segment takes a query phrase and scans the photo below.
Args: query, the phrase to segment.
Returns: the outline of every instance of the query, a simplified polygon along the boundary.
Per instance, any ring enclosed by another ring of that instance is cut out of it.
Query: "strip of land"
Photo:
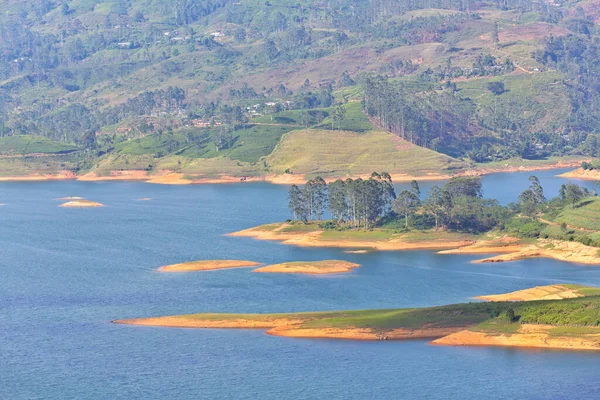
[[[269,335],[299,338],[318,338],[368,340],[435,339],[432,343],[438,345],[535,347],[586,350],[600,350],[600,288],[565,284],[534,288],[502,295],[482,296],[495,302],[471,303],[423,308],[268,314],[214,314],[210,313],[120,320],[112,321],[120,324],[163,327],[196,328],[264,329]],[[523,301],[515,302],[504,299],[518,299]],[[558,299],[550,300],[551,296],[557,296]]]
[[[160,267],[157,271],[166,272],[184,272],[201,271],[225,269],[248,267],[254,267],[262,264],[256,262],[243,260],[198,260],[200,261],[195,261],[170,265]]]

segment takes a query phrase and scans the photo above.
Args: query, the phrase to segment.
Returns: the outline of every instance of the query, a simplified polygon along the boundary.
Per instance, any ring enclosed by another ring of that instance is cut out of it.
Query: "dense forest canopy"
[[[368,0],[291,1],[225,0],[45,0],[23,1],[7,0],[0,5],[0,135],[38,135],[91,150],[101,156],[114,150],[118,143],[147,136],[179,132],[208,140],[217,152],[236,145],[237,130],[263,116],[278,117],[283,111],[302,111],[293,126],[364,130],[346,122],[349,103],[358,101],[371,122],[411,142],[451,156],[482,162],[518,157],[533,159],[556,155],[575,154],[593,156],[599,155],[600,102],[598,13],[590,2],[487,1],[453,0],[416,1]]]

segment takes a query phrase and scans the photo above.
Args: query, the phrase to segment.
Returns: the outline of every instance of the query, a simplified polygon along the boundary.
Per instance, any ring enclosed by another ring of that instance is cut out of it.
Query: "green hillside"
[[[276,0],[103,0],[6,0],[0,6],[0,137],[13,142],[0,143],[10,153],[61,153],[74,149],[73,170],[84,171],[126,157],[156,169],[163,157],[180,157],[187,163],[214,158],[250,165],[261,172],[279,155],[271,154],[289,131],[314,128],[316,141],[327,142],[330,131],[372,132],[384,129],[414,144],[457,159],[454,164],[495,162],[512,158],[539,160],[554,156],[599,156],[600,97],[595,89],[600,82],[596,43],[599,33],[596,24],[600,14],[590,2],[542,3],[531,1],[463,3],[458,1],[426,3],[382,0],[335,0],[323,2]],[[354,161],[351,155],[334,170],[351,170]],[[349,140],[344,146],[369,145]],[[22,136],[41,138],[34,142]],[[18,144],[29,140],[28,148]]]

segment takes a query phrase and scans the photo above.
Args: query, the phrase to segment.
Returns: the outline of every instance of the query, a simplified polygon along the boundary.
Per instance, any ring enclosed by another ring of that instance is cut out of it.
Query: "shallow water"
[[[164,399],[211,398],[234,399],[301,399],[322,397],[346,399],[391,398],[505,399],[510,398],[562,399],[588,397],[599,390],[600,355],[581,352],[539,351],[492,348],[433,347],[422,341],[368,343],[337,340],[311,340],[271,337],[252,330],[195,330],[111,325],[112,319],[200,312],[276,312],[426,306],[468,301],[471,296],[516,290],[537,285],[565,282],[600,285],[600,269],[550,260],[526,260],[503,264],[476,265],[468,263],[477,256],[441,255],[425,251],[348,254],[338,249],[305,249],[249,239],[226,237],[225,233],[287,218],[287,187],[264,184],[167,186],[122,182],[0,183],[0,271],[0,399],[76,399],[87,398]],[[344,275],[325,277],[252,273],[249,268],[184,274],[156,273],[155,268],[165,264],[211,258],[238,258],[268,263],[339,258],[360,263],[364,266]],[[528,185],[528,173],[490,175],[484,178],[484,193],[506,204]],[[62,209],[56,197],[81,196],[107,204],[99,209]],[[563,179],[554,178],[556,171],[537,172],[549,196],[556,194]]]

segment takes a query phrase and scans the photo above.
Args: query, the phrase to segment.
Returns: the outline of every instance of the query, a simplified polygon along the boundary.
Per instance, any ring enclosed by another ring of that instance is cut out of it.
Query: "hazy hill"
[[[561,2],[507,1],[503,2],[355,0],[308,1],[206,0],[22,1],[6,0],[0,6],[0,135],[7,137],[26,135],[46,137],[49,148],[69,148],[69,153],[28,159],[27,150],[16,151],[6,143],[29,142],[29,137],[0,142],[1,165],[10,162],[12,172],[35,169],[35,164],[75,170],[144,168],[151,171],[167,165],[176,170],[187,164],[229,165],[226,172],[242,175],[280,172],[273,152],[282,138],[306,137],[300,130],[315,129],[302,146],[313,158],[328,141],[327,131],[354,131],[358,141],[347,140],[336,152],[340,170],[351,170],[354,146],[368,146],[370,132],[387,130],[411,143],[454,157],[454,165],[501,160],[514,157],[537,159],[555,155],[598,155],[599,102],[598,23],[600,5],[599,1]],[[7,161],[17,152],[22,157]]]

